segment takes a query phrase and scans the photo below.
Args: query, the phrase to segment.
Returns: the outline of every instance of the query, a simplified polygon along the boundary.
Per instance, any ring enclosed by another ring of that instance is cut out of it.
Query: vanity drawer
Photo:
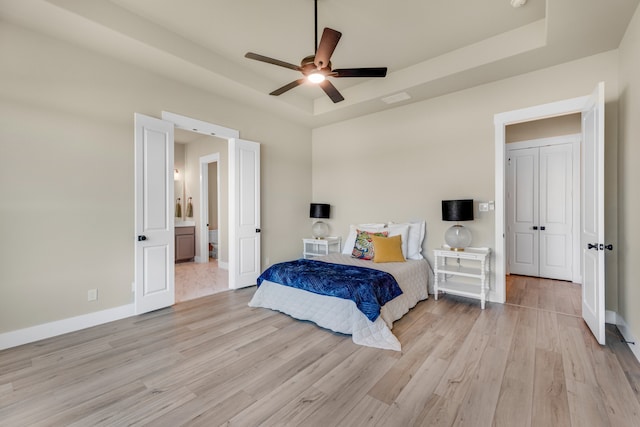
[[[195,226],[188,226],[184,227],[175,227],[175,234],[178,235],[195,235]]]

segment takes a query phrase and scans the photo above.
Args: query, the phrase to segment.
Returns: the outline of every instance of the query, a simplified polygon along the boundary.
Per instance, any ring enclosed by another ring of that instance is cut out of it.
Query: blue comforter
[[[304,290],[318,294],[353,300],[360,311],[364,313],[371,322],[376,320],[380,313],[380,309],[385,303],[402,294],[402,291],[394,277],[389,273],[369,268],[329,263],[304,259],[286,262],[273,265],[260,275],[257,282],[258,286],[265,280],[287,286]]]

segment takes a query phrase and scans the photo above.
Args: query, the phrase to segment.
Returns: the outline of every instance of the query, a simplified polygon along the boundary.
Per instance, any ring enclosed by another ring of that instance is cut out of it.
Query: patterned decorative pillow
[[[383,237],[388,237],[388,231],[371,233],[366,231],[357,230],[356,238],[352,253],[353,257],[366,260],[372,260],[374,256],[374,246],[372,240],[372,235]]]

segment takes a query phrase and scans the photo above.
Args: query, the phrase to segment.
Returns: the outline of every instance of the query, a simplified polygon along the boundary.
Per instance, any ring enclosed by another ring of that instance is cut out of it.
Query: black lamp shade
[[[460,200],[442,200],[442,219],[445,221],[469,221],[474,219],[473,199],[464,199]]]
[[[312,203],[310,205],[310,218],[330,218],[330,205],[328,204]]]

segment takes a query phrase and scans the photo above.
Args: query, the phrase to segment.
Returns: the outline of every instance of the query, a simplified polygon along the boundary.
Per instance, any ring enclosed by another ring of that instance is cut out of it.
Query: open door
[[[261,242],[260,235],[260,144],[231,137],[229,141],[229,178],[230,182],[229,203],[229,287],[235,289],[255,285],[260,272],[260,246]]]
[[[582,114],[583,147],[582,158],[582,217],[581,240],[583,285],[582,290],[582,316],[601,346],[605,344],[605,252],[604,219],[604,83],[601,82],[590,96]]]
[[[135,311],[139,314],[173,305],[175,301],[174,282],[174,222],[173,202],[174,127],[172,123],[135,113],[135,129]]]

